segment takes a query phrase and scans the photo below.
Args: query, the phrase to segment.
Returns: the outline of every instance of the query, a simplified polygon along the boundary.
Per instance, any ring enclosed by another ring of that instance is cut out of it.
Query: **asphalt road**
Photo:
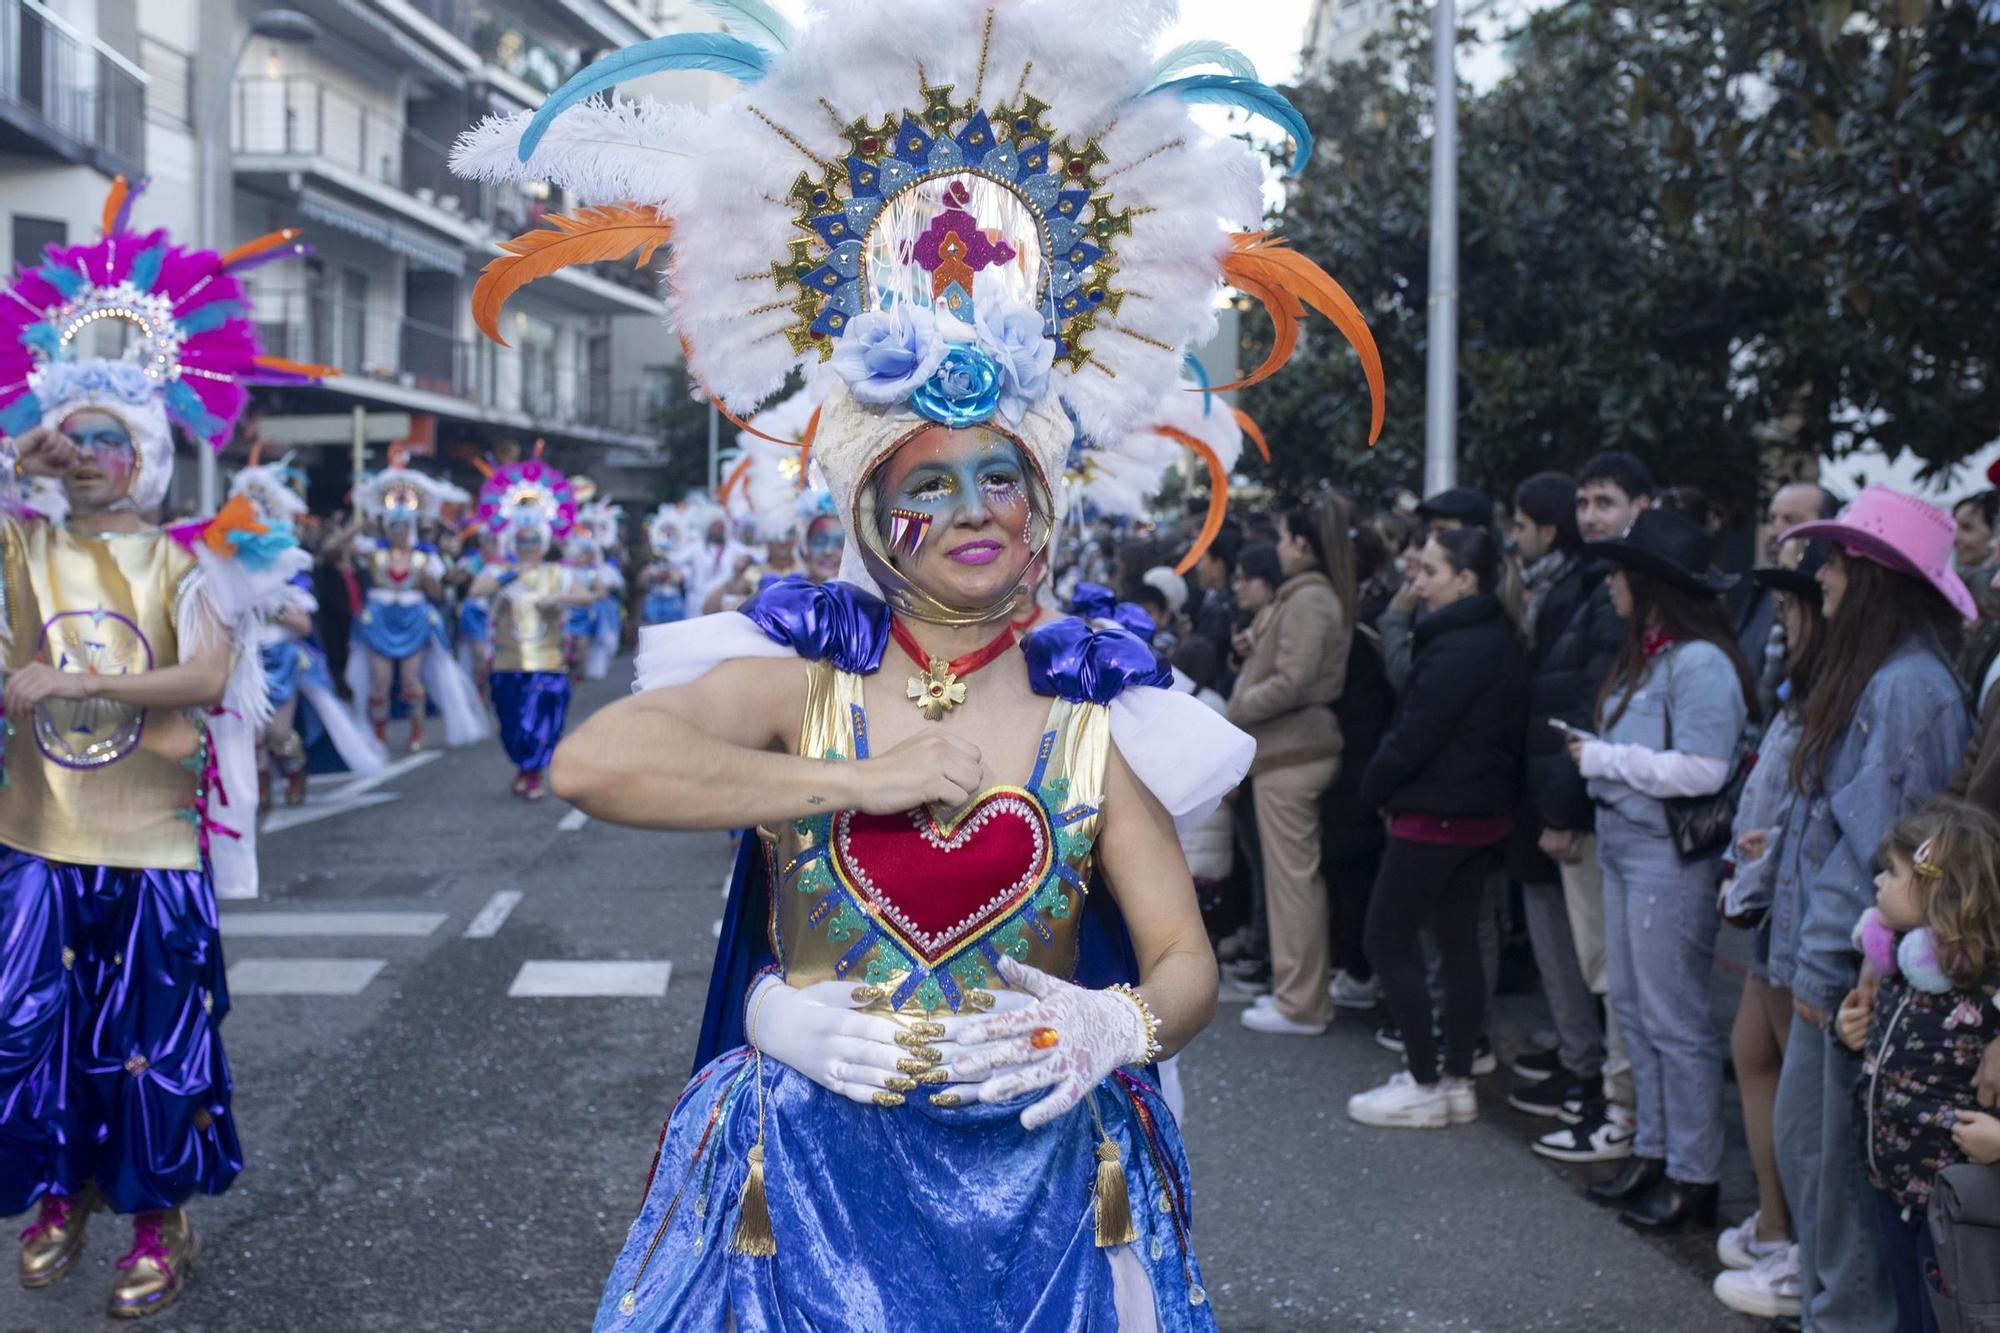
[[[318,783],[303,811],[281,813],[263,840],[264,898],[224,910],[234,1007],[224,1027],[248,1169],[227,1195],[192,1205],[205,1253],[180,1304],[143,1326],[165,1333],[584,1330],[639,1198],[660,1125],[685,1077],[705,992],[729,849],[723,835],[651,835],[592,824],[554,800],[527,807],[507,794],[508,766],[492,742],[425,760],[361,791],[345,780]],[[1220,1325],[1227,1330],[1747,1330],[1712,1301],[1707,1238],[1665,1244],[1630,1234],[1577,1193],[1602,1168],[1558,1169],[1525,1150],[1540,1124],[1506,1109],[1506,1074],[1482,1080],[1483,1120],[1448,1132],[1370,1131],[1346,1121],[1344,1098],[1392,1073],[1397,1058],[1372,1045],[1370,1023],[1347,1014],[1325,1038],[1306,1040],[1248,1034],[1229,1005],[1184,1057],[1198,1248]],[[79,1270],[48,1292],[0,1285],[0,1330],[44,1333],[105,1327],[102,1304],[128,1233],[101,1214]],[[1509,1002],[1494,1031],[1504,1049],[1536,1020],[1531,1004]],[[617,679],[585,690],[579,708],[603,704],[623,690]],[[545,993],[595,988],[639,993],[595,996]],[[1739,1196],[1724,1205],[1732,1220],[1750,1206]],[[1742,1195],[1740,1144],[1731,1166]]]

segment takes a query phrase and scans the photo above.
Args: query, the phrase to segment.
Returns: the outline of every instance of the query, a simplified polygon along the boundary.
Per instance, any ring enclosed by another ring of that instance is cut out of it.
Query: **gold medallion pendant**
[[[933,657],[923,672],[910,678],[907,684],[908,695],[928,721],[938,721],[966,698],[967,689],[945,660]]]

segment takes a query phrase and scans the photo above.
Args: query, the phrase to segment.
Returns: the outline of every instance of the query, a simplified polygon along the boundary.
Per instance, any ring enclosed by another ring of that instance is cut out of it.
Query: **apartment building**
[[[270,352],[339,370],[320,387],[258,391],[261,433],[295,450],[312,477],[315,508],[335,506],[349,485],[357,409],[371,467],[394,441],[470,484],[475,458],[546,440],[560,466],[595,477],[608,492],[636,502],[652,498],[667,413],[703,410],[664,391],[677,350],[663,329],[656,275],[610,264],[571,270],[514,298],[505,316],[506,348],[481,338],[469,320],[471,286],[498,243],[572,203],[544,188],[476,185],[453,178],[446,165],[451,140],[479,117],[532,107],[586,62],[689,20],[679,0],[416,0],[294,0],[282,10],[249,0],[0,0],[0,259],[30,261],[47,241],[89,236],[111,172],[152,177],[141,217],[186,237],[224,243],[289,223],[307,228],[314,254],[250,274],[255,313]],[[698,75],[653,91],[688,101],[716,92]]]

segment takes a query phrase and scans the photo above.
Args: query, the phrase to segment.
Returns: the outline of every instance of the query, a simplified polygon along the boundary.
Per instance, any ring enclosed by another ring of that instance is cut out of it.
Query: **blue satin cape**
[[[723,1330],[829,1330],[930,1326],[1074,1333],[1116,1330],[1109,1252],[1096,1247],[1093,1210],[1097,1138],[1090,1112],[1082,1107],[1039,1131],[1024,1131],[1017,1118],[1032,1097],[1001,1105],[938,1109],[919,1096],[893,1112],[848,1102],[774,1060],[760,1061],[744,1043],[744,999],[759,974],[776,966],[768,934],[770,876],[760,839],[746,834],[739,849],[691,1079],[663,1132],[644,1203],[606,1285],[595,1326],[598,1330]],[[1121,1151],[1138,1239],[1130,1251],[1150,1281],[1163,1330],[1202,1333],[1215,1327],[1191,1248],[1188,1170],[1179,1135],[1148,1071],[1120,1070],[1091,1095],[1105,1132]],[[743,611],[772,639],[848,671],[875,671],[888,641],[888,607],[850,587],[791,578],[767,586]],[[1122,629],[1098,631],[1068,619],[1024,640],[1032,680],[1040,693],[1107,703],[1130,684],[1158,685],[1171,678],[1149,647]],[[1075,981],[1093,987],[1137,980],[1136,961],[1115,902],[1102,891],[1086,895]],[[765,1142],[765,1186],[777,1249],[775,1259],[736,1254],[730,1241],[761,1115]]]

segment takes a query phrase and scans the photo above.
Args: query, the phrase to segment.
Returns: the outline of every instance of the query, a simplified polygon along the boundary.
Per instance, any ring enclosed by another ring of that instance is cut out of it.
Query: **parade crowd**
[[[1336,491],[1274,513],[1239,512],[1185,581],[1161,561],[1180,548],[1171,524],[1151,533],[1093,531],[1077,543],[1072,606],[1116,590],[1118,619],[1147,633],[1190,688],[1258,739],[1251,776],[1226,809],[1182,837],[1240,1022],[1255,1033],[1313,1038],[1342,1011],[1386,1016],[1375,1037],[1407,1067],[1347,1106],[1355,1122],[1387,1128],[1443,1128],[1476,1118],[1475,1080],[1506,1070],[1510,1106],[1551,1122],[1532,1150],[1560,1163],[1616,1163],[1586,1194],[1642,1233],[1716,1226],[1724,1158],[1726,1065],[1733,1064],[1759,1207],[1718,1234],[1718,1300],[1786,1327],[1937,1329],[1926,1205],[1950,1165],[2000,1161],[2000,710],[1984,707],[2000,669],[1993,490],[1944,510],[1880,485],[1845,498],[1809,481],[1783,485],[1768,500],[1758,566],[1739,578],[1711,564],[1720,508],[1694,489],[1663,485],[1638,456],[1607,451],[1573,474],[1537,473],[1498,503],[1470,487],[1374,508]],[[1488,1039],[1489,999],[1500,986],[1541,989],[1550,1020],[1547,1042],[1497,1052]],[[1715,1006],[1724,989],[1741,992],[1726,1039]]]

